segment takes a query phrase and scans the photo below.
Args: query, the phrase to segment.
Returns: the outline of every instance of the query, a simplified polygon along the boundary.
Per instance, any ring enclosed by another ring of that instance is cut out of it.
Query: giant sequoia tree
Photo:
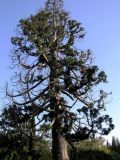
[[[63,0],[47,0],[46,4],[44,9],[26,19],[21,19],[18,25],[18,32],[16,37],[12,37],[11,41],[15,47],[12,55],[13,67],[17,68],[13,78],[13,82],[16,87],[12,92],[7,91],[8,96],[12,97],[12,102],[18,106],[22,107],[24,110],[30,106],[32,106],[32,110],[27,118],[37,117],[36,123],[40,126],[46,125],[46,131],[48,126],[52,133],[52,146],[53,160],[68,160],[66,140],[72,145],[71,143],[93,137],[96,133],[103,134],[108,134],[113,128],[112,119],[107,115],[101,116],[101,112],[105,106],[104,102],[107,95],[102,89],[94,97],[94,90],[99,84],[107,82],[105,72],[99,70],[98,66],[92,63],[91,51],[89,49],[85,51],[76,48],[78,45],[80,39],[84,38],[85,32],[81,24],[75,20],[71,19],[68,13],[63,10]]]

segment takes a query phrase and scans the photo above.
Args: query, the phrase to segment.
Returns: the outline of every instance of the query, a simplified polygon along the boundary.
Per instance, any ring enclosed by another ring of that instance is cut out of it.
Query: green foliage
[[[118,138],[115,138],[113,135],[112,139],[112,143],[110,144],[108,144],[108,146],[111,150],[115,152],[120,153],[120,142]]]
[[[114,127],[112,123],[112,119],[107,115],[101,116],[100,113],[105,107],[104,101],[108,94],[101,90],[100,91],[98,97],[94,99],[94,95],[93,95],[95,87],[101,83],[107,83],[107,77],[104,71],[100,71],[97,65],[92,64],[91,50],[89,49],[85,51],[83,50],[78,50],[74,47],[77,41],[84,38],[85,32],[82,24],[70,18],[68,13],[62,9],[63,1],[58,1],[48,0],[46,3],[45,9],[42,10],[33,16],[33,15],[26,19],[21,19],[18,26],[19,35],[11,38],[11,43],[15,46],[14,51],[12,55],[13,65],[17,68],[16,83],[18,89],[12,94],[8,93],[9,97],[12,97],[12,99],[17,106],[21,108],[25,111],[25,106],[32,105],[34,111],[35,116],[40,116],[39,121],[41,122],[40,126],[44,124],[51,126],[52,122],[59,119],[59,124],[61,124],[57,130],[67,137],[65,138],[73,141],[77,141],[86,139],[90,137],[94,137],[96,133],[107,135]],[[25,119],[29,119],[33,116],[30,114],[24,114]],[[71,134],[72,127],[77,129],[72,129],[76,132]],[[85,136],[80,134],[84,131]],[[81,117],[85,117],[84,118],[83,122]],[[18,99],[22,99],[21,103]],[[105,128],[101,127],[105,125]]]
[[[39,125],[40,136],[44,134],[47,130],[52,131],[53,148],[56,157],[52,158],[56,160],[58,154],[56,151],[58,147],[58,153],[61,153],[57,142],[59,142],[59,137],[63,136],[68,141],[72,143],[94,137],[98,133],[106,136],[114,127],[112,120],[108,115],[101,115],[101,113],[105,108],[105,99],[109,95],[102,90],[100,90],[97,98],[94,94],[96,87],[103,83],[107,83],[107,77],[104,71],[100,70],[98,66],[93,63],[92,54],[90,49],[84,50],[80,50],[75,47],[85,35],[84,29],[81,23],[75,20],[70,18],[69,13],[62,9],[63,0],[47,0],[46,4],[44,9],[26,19],[21,19],[17,27],[18,31],[17,36],[12,36],[11,41],[14,47],[14,50],[11,56],[12,57],[13,67],[16,68],[15,76],[13,77],[15,89],[11,92],[7,91],[7,95],[12,99],[12,103],[17,107],[18,116],[14,116],[14,120],[7,114],[7,118],[8,122],[4,124],[9,127],[11,125],[16,128],[24,122],[30,122],[30,120],[36,118],[37,120],[29,128],[29,134],[33,136],[33,133],[30,131],[33,126]]]
[[[104,145],[104,140],[102,139],[92,139],[94,140],[89,140],[81,141],[77,146],[77,160],[102,160],[100,159],[105,160],[118,160],[120,158],[119,154],[117,154],[109,148],[108,147]],[[72,149],[70,152],[70,160],[74,160],[74,155]]]
[[[13,106],[9,106],[9,107],[4,109],[1,115],[0,123],[1,127],[0,138],[0,159],[11,160],[22,160],[20,159],[27,160],[33,160],[31,159],[40,160],[47,160],[51,159],[51,153],[50,148],[48,142],[43,139],[39,136],[36,136],[35,134],[34,122],[31,118],[31,120],[25,119],[25,117],[26,113],[24,112],[19,108],[17,108],[14,104]],[[31,126],[32,124],[32,128]]]
[[[14,137],[14,135],[9,133],[7,134],[3,133],[1,134],[0,135],[1,136],[0,143],[0,159],[11,160],[22,160],[20,159],[27,160],[33,160],[31,159],[40,160],[52,160],[51,152],[49,147],[48,143],[43,140],[41,140],[39,139],[36,143],[35,141],[34,147],[31,153],[29,151],[28,140],[29,139],[24,137],[24,136],[20,138],[18,134],[18,136]],[[15,134],[17,135],[17,133]]]

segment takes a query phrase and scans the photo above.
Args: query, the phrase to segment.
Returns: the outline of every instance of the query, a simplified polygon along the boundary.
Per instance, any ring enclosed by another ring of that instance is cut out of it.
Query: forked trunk
[[[60,134],[59,131],[58,132],[55,125],[53,125],[52,134],[52,150],[53,160],[69,160],[67,148],[67,143],[64,137],[62,137],[64,136]]]

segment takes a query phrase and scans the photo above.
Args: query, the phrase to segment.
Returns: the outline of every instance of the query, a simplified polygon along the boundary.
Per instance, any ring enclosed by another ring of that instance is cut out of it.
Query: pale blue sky
[[[116,126],[114,130],[111,134],[116,136],[120,138],[120,107],[119,109],[120,103],[120,46],[120,0],[75,0],[64,0],[65,3],[64,8],[70,12],[71,16],[75,19],[79,20],[83,25],[86,31],[86,35],[85,39],[80,42],[79,47],[86,49],[90,48],[93,51],[95,62],[102,69],[107,73],[109,82],[107,86],[107,90],[113,92],[112,97],[112,102],[107,105],[107,111],[113,118],[114,122]],[[0,76],[1,74],[0,83],[0,88],[4,88],[5,84],[5,81],[9,80],[10,76],[11,76],[9,68],[10,60],[8,55],[11,51],[12,47],[10,40],[11,36],[15,34],[16,27],[20,19],[27,17],[31,14],[33,14],[43,7],[44,0],[1,0],[0,3],[0,56]]]

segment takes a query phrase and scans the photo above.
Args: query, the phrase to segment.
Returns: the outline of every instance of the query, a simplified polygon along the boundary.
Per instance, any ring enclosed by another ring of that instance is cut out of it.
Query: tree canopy
[[[100,70],[93,62],[91,49],[85,50],[77,49],[78,44],[85,35],[85,31],[81,23],[73,19],[71,19],[69,13],[63,9],[63,0],[47,0],[46,4],[44,9],[26,19],[21,19],[17,27],[17,36],[12,37],[11,41],[14,46],[14,50],[11,56],[12,60],[12,67],[17,69],[13,77],[12,82],[15,86],[15,90],[10,91],[7,86],[6,94],[11,97],[12,103],[20,107],[28,119],[36,117],[36,122],[39,126],[39,130],[44,125],[46,126],[46,130],[51,129],[52,133],[53,147],[53,159],[57,159],[62,160],[59,155],[62,154],[59,147],[57,152],[55,148],[61,145],[61,137],[63,138],[71,144],[78,141],[88,139],[89,137],[93,137],[97,134],[107,135],[114,127],[112,120],[108,115],[101,115],[101,111],[104,111],[105,107],[105,99],[107,98],[108,94],[101,89],[96,95],[95,90],[101,83],[107,83],[107,77],[104,71]]]

